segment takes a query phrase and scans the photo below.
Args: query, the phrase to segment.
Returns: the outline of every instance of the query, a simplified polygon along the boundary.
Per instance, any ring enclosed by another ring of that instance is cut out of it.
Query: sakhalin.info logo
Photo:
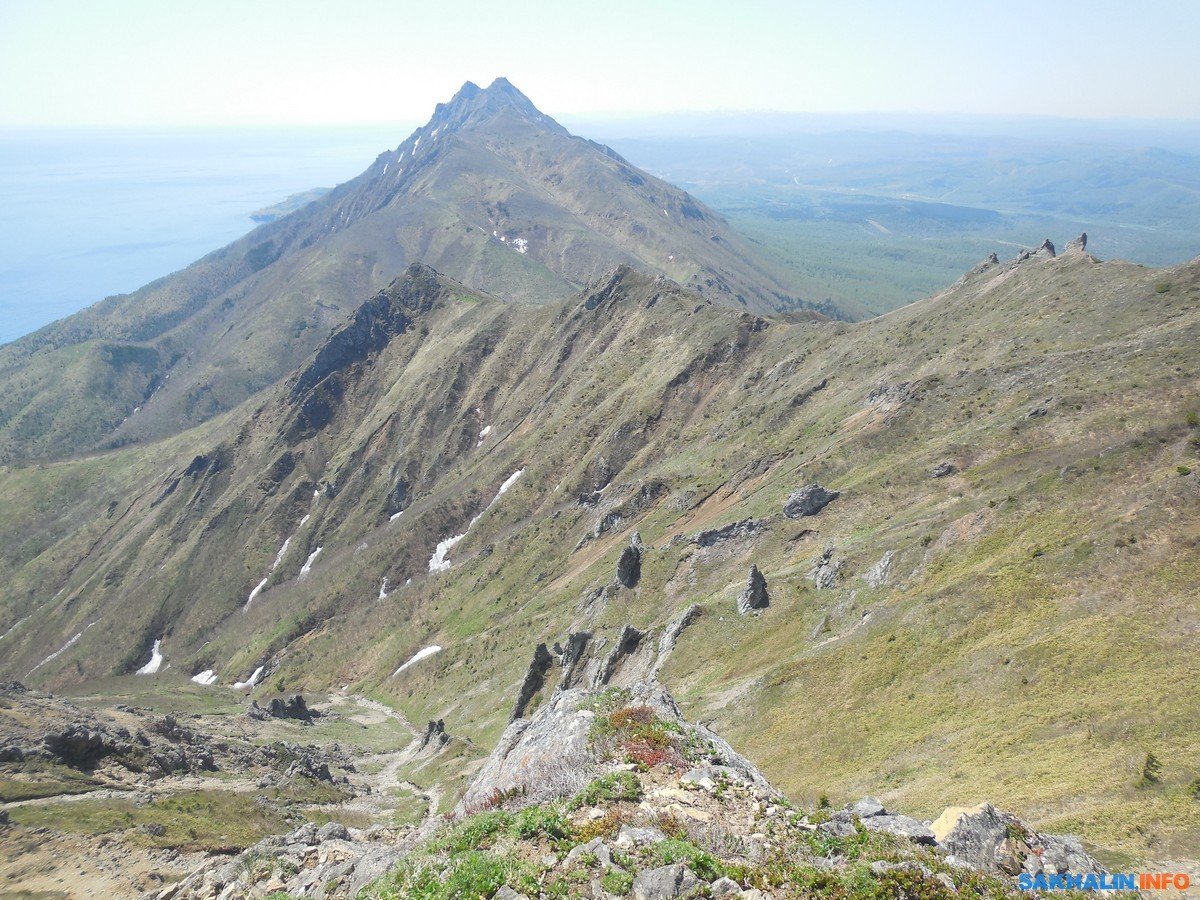
[[[1104,891],[1173,890],[1186,891],[1191,885],[1191,877],[1186,873],[1156,873],[1143,872],[1139,873],[1070,874],[1036,874],[1022,873],[1017,880],[1020,891],[1069,890]]]

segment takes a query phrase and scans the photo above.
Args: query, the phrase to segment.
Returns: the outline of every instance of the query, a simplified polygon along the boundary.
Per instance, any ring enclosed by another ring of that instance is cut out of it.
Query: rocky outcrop
[[[436,752],[451,742],[451,737],[446,731],[444,720],[429,720],[419,746],[419,751],[431,751]]]
[[[1064,248],[1064,252],[1069,253],[1082,253],[1086,252],[1088,237],[1085,231],[1078,237],[1068,242]]]
[[[634,532],[630,545],[624,548],[618,560],[616,572],[616,579],[622,586],[632,589],[638,584],[641,576],[642,553],[643,549],[639,533]]]
[[[545,643],[539,643],[535,649],[534,654],[516,698],[510,717],[510,722],[515,721],[525,714],[525,710],[530,702],[544,687],[547,675],[552,667],[554,660]]]
[[[702,548],[710,548],[726,542],[755,537],[769,526],[769,522],[765,519],[758,519],[748,518],[743,520],[725,525],[718,528],[701,531],[695,534],[690,538],[691,542]]]
[[[821,590],[833,588],[839,582],[843,566],[843,561],[834,558],[835,548],[830,544],[825,547],[821,555],[814,562],[806,577],[813,582],[816,589]]]
[[[930,477],[937,479],[943,478],[953,474],[957,471],[956,466],[952,463],[947,461],[943,461],[934,466],[930,471]]]
[[[890,577],[892,567],[895,556],[895,551],[887,550],[875,565],[862,576],[863,580],[871,587],[876,588],[886,585]]]
[[[245,714],[250,718],[262,721],[269,718],[292,719],[310,724],[315,714],[308,707],[302,695],[297,694],[287,698],[272,698],[265,708],[261,706],[253,699]]]
[[[827,505],[840,496],[840,492],[827,489],[819,484],[814,482],[800,488],[790,494],[784,505],[783,510],[785,516],[792,519],[814,516],[823,510]]]
[[[660,639],[658,649],[658,655],[653,668],[653,674],[655,678],[674,650],[677,643],[684,630],[689,626],[700,616],[701,610],[698,605],[693,604],[688,607],[669,623]]]
[[[950,862],[994,874],[1013,876],[1022,872],[1054,874],[1069,872],[1073,874],[1103,873],[1105,868],[1085,852],[1080,842],[1075,838],[1040,834],[1013,815],[999,811],[988,802],[974,807],[950,807],[930,827],[939,847],[947,853]]]
[[[750,569],[747,584],[737,599],[737,611],[743,615],[766,608],[769,604],[769,595],[765,578],[755,564]]]
[[[690,895],[703,884],[684,863],[676,863],[638,873],[632,884],[632,894],[635,900],[673,900],[684,895]]]

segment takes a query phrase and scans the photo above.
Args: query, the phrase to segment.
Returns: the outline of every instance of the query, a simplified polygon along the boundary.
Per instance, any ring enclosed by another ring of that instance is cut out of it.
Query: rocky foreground
[[[452,813],[431,818],[397,843],[389,832],[307,824],[285,836],[267,838],[232,860],[215,860],[159,894],[160,898],[310,897],[421,898],[618,897],[658,900],[680,897],[901,897],[1006,896],[1014,893],[1018,873],[1103,872],[1075,839],[1043,835],[990,805],[947,809],[935,822],[922,821],[889,810],[871,797],[840,809],[796,809],[743,757],[709,729],[686,721],[670,695],[656,682],[640,682],[625,688],[569,688],[558,690],[529,717],[513,721]]]

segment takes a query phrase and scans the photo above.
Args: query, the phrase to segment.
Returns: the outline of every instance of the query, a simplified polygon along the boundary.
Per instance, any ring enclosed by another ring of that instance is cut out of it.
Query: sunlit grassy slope
[[[226,686],[266,663],[265,692],[349,686],[397,704],[414,722],[437,717],[484,752],[502,731],[534,646],[576,630],[663,624],[692,602],[702,607],[663,674],[691,717],[711,722],[798,800],[872,793],[917,814],[983,798],[1136,859],[1200,853],[1196,800],[1188,792],[1200,743],[1197,654],[1200,500],[1200,264],[1159,271],[1072,254],[983,270],[936,297],[858,325],[799,315],[772,319],[713,305],[668,283],[623,268],[564,305],[511,307],[418,268],[366,307],[294,378],[211,424],[163,442],[52,465],[7,468],[0,480],[0,628],[23,622],[0,643],[0,674],[48,688],[137,669],[160,637],[172,680],[212,667]],[[640,585],[597,596],[635,528],[647,546]],[[780,511],[790,490],[814,480],[843,493],[817,517],[790,521]],[[739,618],[734,604],[752,562],[766,574],[772,605],[760,616]],[[702,548],[690,535],[752,517],[754,533]],[[827,546],[842,572],[834,587],[819,591],[805,575]],[[438,540],[467,531],[442,573],[427,566]],[[1138,785],[1147,752],[1164,762],[1160,782]],[[889,577],[876,587],[862,579],[890,550]],[[443,649],[393,676],[420,648]],[[510,490],[489,507],[501,484],[521,470]]]

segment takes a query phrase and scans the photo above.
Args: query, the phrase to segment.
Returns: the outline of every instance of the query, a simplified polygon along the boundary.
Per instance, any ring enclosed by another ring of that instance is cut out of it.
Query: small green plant
[[[1186,423],[1188,426],[1193,428],[1200,427],[1200,413],[1194,410],[1188,412],[1186,416]]]
[[[569,808],[573,810],[588,806],[594,806],[600,802],[628,801],[635,802],[641,799],[642,791],[639,779],[633,772],[622,771],[601,776],[593,781],[570,801]]]
[[[632,889],[634,878],[633,874],[616,869],[610,869],[601,879],[601,885],[610,895],[623,896],[629,893]]]
[[[1184,476],[1191,474],[1192,470],[1189,466],[1185,465],[1177,465],[1177,471],[1179,475]]]
[[[1200,776],[1192,779],[1187,788],[1188,794],[1195,800],[1200,801]]]
[[[1155,285],[1155,292],[1158,294],[1163,294],[1169,292],[1172,286],[1170,282],[1160,282]]]

